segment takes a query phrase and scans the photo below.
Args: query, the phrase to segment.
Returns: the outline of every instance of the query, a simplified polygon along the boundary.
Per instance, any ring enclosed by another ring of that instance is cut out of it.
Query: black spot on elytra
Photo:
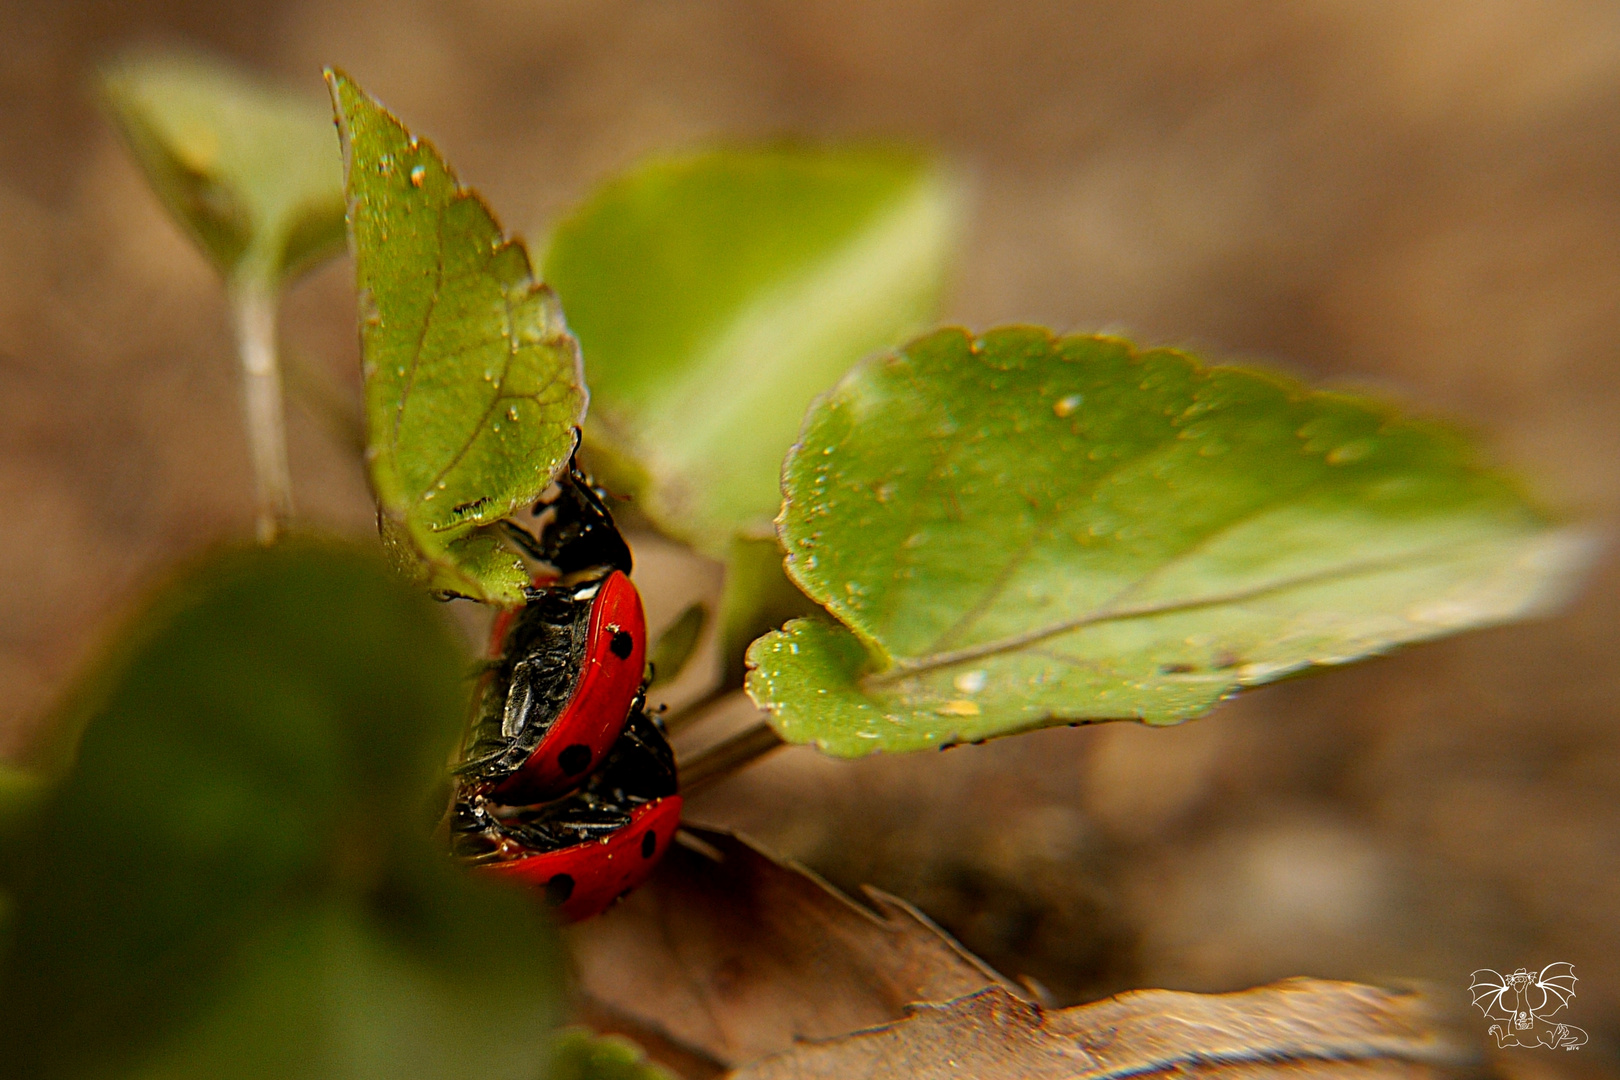
[[[654,831],[649,830],[643,837],[640,846],[641,854],[644,859],[650,859],[655,854],[657,847],[657,837]]]
[[[558,756],[558,764],[567,776],[576,776],[586,771],[591,762],[592,754],[590,748],[583,744],[576,743],[565,747]]]
[[[633,649],[633,637],[628,631],[620,630],[614,633],[609,646],[611,652],[622,661],[629,658]]]
[[[575,881],[571,875],[563,873],[555,875],[548,880],[545,886],[544,895],[546,902],[554,906],[563,904],[570,898],[575,886]]]
[[[1183,663],[1171,663],[1162,665],[1160,669],[1162,674],[1184,674],[1191,673],[1196,670],[1192,665]]]

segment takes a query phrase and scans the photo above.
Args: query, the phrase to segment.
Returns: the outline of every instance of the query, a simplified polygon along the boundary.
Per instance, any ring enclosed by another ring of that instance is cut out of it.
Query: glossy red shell
[[[618,899],[645,882],[668,847],[679,824],[682,796],[673,794],[646,804],[634,810],[628,823],[602,841],[590,841],[548,852],[535,853],[477,867],[479,872],[515,881],[544,892],[564,921],[580,921],[600,913]]]
[[[491,795],[524,804],[553,798],[579,786],[611,749],[624,728],[631,705],[640,689],[646,661],[646,625],[640,595],[627,576],[616,570],[603,579],[593,600],[582,668],[572,694],[550,730],[521,767],[494,788]],[[511,620],[503,616],[494,629],[503,639]]]

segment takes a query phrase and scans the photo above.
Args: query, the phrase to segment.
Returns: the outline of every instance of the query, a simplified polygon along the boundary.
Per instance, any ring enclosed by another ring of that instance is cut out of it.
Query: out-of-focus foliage
[[[251,279],[267,288],[342,250],[344,209],[341,171],[329,115],[318,100],[266,87],[222,63],[190,54],[145,52],[128,54],[102,70],[102,88],[117,122],[153,188],[177,220],[188,229],[227,280]]]
[[[779,468],[809,402],[857,360],[922,328],[935,312],[960,223],[960,199],[954,181],[929,156],[894,148],[735,148],[649,162],[608,183],[555,229],[544,263],[546,280],[558,291],[588,362],[594,405],[586,443],[612,486],[635,493],[638,508],[664,532],[723,560],[732,557],[737,534],[765,535],[780,505]],[[775,556],[763,564],[729,568],[725,625],[767,630],[785,584]],[[740,684],[742,653],[751,639],[723,632],[727,678]]]
[[[0,836],[5,835],[16,823],[25,822],[48,790],[48,780],[40,774],[0,761]]]
[[[328,75],[342,139],[349,209],[349,229],[360,296],[369,470],[390,549],[432,587],[502,603],[520,603],[527,575],[490,526],[537,498],[567,462],[587,403],[579,351],[551,291],[535,280],[523,244],[506,240],[483,199],[462,186],[432,145],[417,138],[341,73]]]
[[[578,1028],[565,1028],[555,1038],[545,1080],[674,1080],[670,1073],[648,1061],[644,1052],[632,1042],[619,1036],[597,1037],[587,1030]]]
[[[84,732],[77,765],[32,811],[0,870],[13,902],[0,979],[0,1075],[39,1078],[113,1074],[158,1077],[532,1077],[540,1067],[555,1003],[553,941],[544,918],[526,898],[478,883],[451,865],[430,835],[444,802],[437,783],[465,703],[464,658],[435,607],[364,553],[294,541],[274,549],[224,552],[187,569],[129,622],[119,646],[80,682],[61,723]]]
[[[647,163],[608,183],[555,229],[544,262],[544,277],[557,291],[588,361],[595,409],[588,435],[632,461],[641,475],[640,507],[665,531],[722,558],[737,528],[768,523],[780,505],[779,468],[809,402],[863,355],[895,344],[933,315],[958,222],[955,188],[931,158],[891,149],[778,149],[725,150]]]
[[[667,683],[678,677],[692,655],[708,622],[708,608],[703,602],[690,604],[660,635],[648,656],[655,683]]]
[[[1055,337],[1040,328],[1008,327],[979,337],[945,329],[861,366],[813,408],[784,470],[785,503],[779,526],[790,576],[837,619],[801,619],[751,647],[749,689],[783,737],[844,756],[935,747],[1065,722],[1130,718],[1169,724],[1202,713],[1227,694],[1316,665],[1344,663],[1409,642],[1529,615],[1562,598],[1589,553],[1585,538],[1556,527],[1458,433],[1366,399],[1311,390],[1279,375],[1202,364],[1175,350],[1138,351],[1117,338]]]

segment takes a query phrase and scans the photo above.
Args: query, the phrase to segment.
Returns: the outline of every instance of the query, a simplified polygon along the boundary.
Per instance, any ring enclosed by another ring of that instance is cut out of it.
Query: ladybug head
[[[564,577],[592,569],[617,570],[629,574],[632,567],[631,555],[605,504],[602,491],[594,487],[575,460],[571,460],[567,472],[549,487],[531,509],[524,525],[508,522],[508,535],[529,556],[553,567]]]

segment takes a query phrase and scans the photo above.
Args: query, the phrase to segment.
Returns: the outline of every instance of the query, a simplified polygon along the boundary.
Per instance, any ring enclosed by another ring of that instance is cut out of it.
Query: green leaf
[[[148,1052],[128,1074],[133,1080],[212,1080],[216,1077],[451,1078],[472,1076],[527,1080],[537,1075],[549,1034],[550,997],[534,1002],[491,1001],[490,981],[516,978],[515,989],[531,991],[539,979],[522,968],[535,962],[534,954],[516,955],[502,946],[521,946],[478,924],[483,913],[462,903],[444,904],[443,925],[411,926],[405,939],[375,913],[353,903],[331,902],[257,929],[228,968],[207,1014]],[[435,887],[424,900],[444,901]]]
[[[733,539],[728,556],[720,622],[723,686],[742,687],[746,673],[745,656],[751,642],[791,620],[817,612],[821,609],[786,577],[784,571],[782,550],[776,537],[738,534]]]
[[[527,1078],[539,1069],[556,998],[554,944],[543,917],[524,897],[468,879],[429,837],[443,808],[442,771],[465,703],[464,658],[440,610],[366,554],[297,540],[274,548],[223,552],[190,569],[128,624],[121,650],[86,676],[61,720],[84,730],[78,766],[55,788],[1,872],[13,900],[10,948],[0,960],[0,1074],[45,1078],[70,1075],[387,1077],[480,1075]]]
[[[227,280],[253,279],[271,286],[342,250],[344,202],[337,146],[328,112],[318,100],[262,85],[232,67],[191,54],[138,52],[126,55],[102,70],[102,88],[111,112],[153,188],[176,219],[188,229]]]
[[[49,778],[39,773],[0,761],[0,836],[7,834],[32,817],[49,790]]]
[[[693,654],[708,620],[708,607],[701,600],[688,606],[660,635],[648,656],[653,673],[653,685],[666,684],[678,678]]]
[[[414,550],[432,587],[491,601],[518,603],[526,580],[521,563],[492,532],[479,532],[537,498],[568,462],[587,403],[579,352],[552,291],[535,280],[522,242],[508,241],[480,196],[461,185],[432,144],[418,139],[341,73],[328,72],[343,148],[349,208],[349,230],[361,300],[368,462],[386,539],[395,550]]]
[[[675,1080],[670,1073],[648,1061],[641,1048],[622,1036],[595,1036],[585,1029],[569,1028],[559,1032],[554,1040],[549,1070],[545,1074],[547,1080]]]
[[[977,338],[946,329],[860,367],[813,407],[784,471],[785,504],[779,526],[790,576],[835,617],[797,621],[751,647],[748,688],[783,738],[845,756],[949,745],[1066,722],[1132,718],[1163,725],[1198,715],[1232,692],[1314,666],[1344,663],[1399,645],[1542,611],[1563,596],[1589,553],[1585,538],[1555,527],[1457,433],[1363,398],[1311,390],[1280,375],[1205,365],[1175,350],[1136,351],[1125,341],[1008,327]]]
[[[35,820],[49,790],[49,780],[44,776],[0,761],[0,866],[14,860],[12,846]],[[7,939],[11,929],[13,902],[8,890],[0,879],[0,961],[8,953]]]
[[[861,356],[895,344],[931,319],[960,217],[956,187],[929,157],[893,149],[778,149],[726,150],[650,162],[607,184],[556,229],[544,262],[546,279],[558,290],[590,366],[595,407],[586,440],[622,467],[603,471],[635,482],[639,506],[659,528],[723,559],[736,530],[766,526],[780,505],[779,467],[808,403]]]

